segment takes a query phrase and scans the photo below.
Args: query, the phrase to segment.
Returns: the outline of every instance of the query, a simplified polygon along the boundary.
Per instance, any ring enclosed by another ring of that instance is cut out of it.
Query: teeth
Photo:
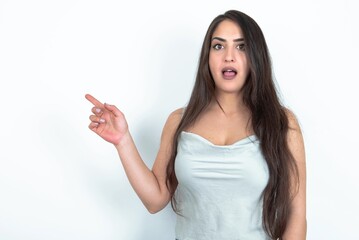
[[[226,72],[236,72],[233,70],[227,69],[229,70],[224,70],[223,73]]]

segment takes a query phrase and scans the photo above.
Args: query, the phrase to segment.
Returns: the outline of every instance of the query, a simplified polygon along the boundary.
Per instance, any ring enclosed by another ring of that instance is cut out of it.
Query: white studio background
[[[0,126],[0,239],[9,240],[89,239],[128,240],[152,239],[161,240],[174,239],[175,216],[170,207],[155,215],[148,213],[130,186],[114,148],[87,129],[91,106],[84,98],[85,93],[90,93],[101,100],[116,105],[125,113],[138,148],[150,168],[155,158],[163,125],[170,112],[186,104],[193,85],[201,43],[208,25],[213,18],[228,9],[237,9],[246,12],[256,20],[265,34],[272,56],[276,78],[284,101],[296,114],[302,126],[306,143],[308,180],[307,195],[308,239],[359,239],[357,228],[359,220],[359,177],[357,173],[358,161],[358,95],[356,87],[358,63],[358,16],[355,1],[303,1],[292,3],[285,1],[167,1],[163,0],[145,1],[32,0],[0,0],[0,97],[1,109]]]

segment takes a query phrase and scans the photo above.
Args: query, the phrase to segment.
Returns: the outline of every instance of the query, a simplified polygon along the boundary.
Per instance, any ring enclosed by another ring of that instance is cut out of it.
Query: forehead
[[[238,24],[230,20],[223,20],[217,27],[213,33],[213,37],[222,37],[230,39],[236,39],[244,36],[241,29]]]

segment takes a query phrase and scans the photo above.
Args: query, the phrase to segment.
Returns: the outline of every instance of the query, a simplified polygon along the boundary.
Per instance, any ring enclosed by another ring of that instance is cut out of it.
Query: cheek
[[[245,70],[244,71],[246,74],[247,76],[249,72],[249,64],[246,57],[243,57],[242,61],[241,62],[241,68]]]
[[[215,59],[214,60],[213,55],[210,54],[209,57],[209,68],[212,75],[213,77],[216,73],[216,64],[217,66]]]

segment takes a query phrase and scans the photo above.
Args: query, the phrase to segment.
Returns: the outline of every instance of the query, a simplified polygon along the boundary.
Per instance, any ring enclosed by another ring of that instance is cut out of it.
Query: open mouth
[[[224,78],[229,80],[234,78],[236,76],[237,72],[234,68],[224,68],[222,71],[223,76]]]

